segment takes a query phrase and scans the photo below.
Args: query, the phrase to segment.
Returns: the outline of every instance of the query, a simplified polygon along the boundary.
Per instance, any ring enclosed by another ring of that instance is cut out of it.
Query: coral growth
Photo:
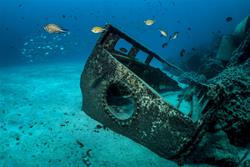
[[[216,83],[216,84],[221,86],[225,92],[223,106],[222,104],[217,112],[216,117],[217,118],[216,129],[223,129],[227,134],[232,144],[241,146],[245,146],[250,143],[250,135],[247,131],[250,127],[250,114],[249,110],[250,106],[250,93],[249,89],[250,73],[250,61],[246,61],[243,65],[238,66],[230,67],[225,70],[219,75],[211,80],[210,82]]]
[[[241,152],[250,146],[250,135],[249,131],[250,127],[250,77],[250,55],[249,51],[250,45],[250,34],[245,39],[235,51],[227,67],[215,77],[208,80],[209,88],[207,94],[213,102],[214,108],[213,116],[208,124],[208,128],[206,133],[199,144],[195,146],[195,150],[189,158],[193,162],[206,163],[221,166],[249,166],[249,157],[246,155],[250,152],[248,150],[244,156],[240,155]]]

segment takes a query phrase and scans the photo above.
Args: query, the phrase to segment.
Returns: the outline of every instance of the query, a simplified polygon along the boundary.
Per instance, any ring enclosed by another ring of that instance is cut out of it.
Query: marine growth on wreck
[[[223,37],[216,55],[211,58],[212,63],[201,71],[197,72],[186,72],[180,68],[166,61],[127,35],[111,25],[106,25],[105,30],[97,42],[92,53],[88,59],[81,77],[81,86],[83,97],[82,109],[90,116],[116,132],[128,137],[143,145],[164,158],[171,159],[180,163],[205,163],[213,165],[226,166],[247,166],[250,160],[247,158],[249,151],[250,137],[249,132],[250,124],[249,101],[250,103],[249,89],[250,22],[250,18],[246,17],[237,27],[235,31],[232,35]],[[120,40],[124,40],[132,45],[131,49],[126,53],[116,49],[116,45]],[[164,66],[164,71],[151,65],[153,59]],[[208,70],[214,66],[219,66],[220,70],[206,76]],[[145,61],[141,61],[137,58],[138,52],[142,52],[146,55]]]

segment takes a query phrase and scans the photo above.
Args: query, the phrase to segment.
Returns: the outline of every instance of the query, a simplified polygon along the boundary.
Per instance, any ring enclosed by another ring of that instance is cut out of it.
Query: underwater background
[[[174,166],[179,166],[176,162],[164,159],[142,146],[123,136],[103,127],[89,117],[81,110],[82,100],[81,90],[79,86],[81,73],[87,59],[91,53],[100,34],[96,34],[91,31],[92,27],[110,24],[124,32],[168,61],[185,68],[185,62],[190,62],[189,52],[197,50],[202,51],[216,52],[222,35],[231,34],[239,22],[250,14],[250,0],[245,0],[0,0],[0,30],[1,34],[0,41],[0,166],[20,167],[25,166],[129,166]],[[45,31],[43,27],[50,23],[56,24],[66,29],[67,33],[51,34]],[[178,38],[171,41],[161,36],[158,29],[164,29],[171,35],[178,31]],[[156,22],[152,26],[148,26],[143,23],[148,19],[152,19]],[[195,165],[187,164],[183,166],[210,166],[206,164]],[[186,53],[183,57],[181,52],[184,49]],[[167,47],[162,46],[167,42]]]
[[[10,64],[25,64],[27,61],[25,55],[21,55],[25,42],[40,35],[48,35],[42,28],[49,23],[55,23],[69,30],[72,34],[66,39],[69,43],[63,40],[59,43],[65,47],[64,52],[68,52],[68,54],[63,54],[59,52],[60,56],[51,55],[45,58],[42,51],[38,50],[35,53],[39,59],[38,63],[45,61],[48,62],[53,60],[57,62],[61,60],[76,61],[85,59],[91,52],[98,35],[92,34],[90,30],[93,26],[99,25],[101,26],[109,23],[126,32],[135,39],[168,60],[178,59],[179,52],[182,48],[189,49],[208,44],[213,37],[213,33],[219,31],[224,34],[232,32],[239,21],[249,14],[250,9],[248,0],[222,0],[218,1],[214,0],[205,1],[193,0],[178,0],[172,1],[167,0],[163,1],[159,0],[126,0],[122,1],[110,0],[56,0],[50,1],[38,0],[34,1],[28,0],[12,0],[8,1],[2,0],[0,7],[0,16],[1,18],[0,29],[2,33],[1,40],[1,66],[6,66]],[[180,32],[179,39],[169,45],[168,49],[164,49],[160,46],[165,40],[159,36],[158,28],[166,29],[169,33]],[[143,21],[150,18],[155,18],[156,24],[151,27],[144,26]],[[228,17],[234,18],[230,23],[225,20]],[[52,42],[51,39],[42,42]],[[71,43],[76,43],[73,47]]]

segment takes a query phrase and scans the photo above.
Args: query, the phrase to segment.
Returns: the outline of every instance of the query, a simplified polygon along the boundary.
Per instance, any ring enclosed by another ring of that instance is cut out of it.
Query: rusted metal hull
[[[89,116],[107,126],[111,129],[128,137],[145,146],[164,157],[169,158],[179,154],[188,142],[190,142],[196,131],[195,126],[191,119],[185,117],[178,111],[165,102],[145,83],[128,69],[109,54],[107,51],[100,47],[97,47],[88,61],[81,78],[81,84],[83,92],[83,109]],[[137,105],[134,113],[129,119],[123,120],[117,119],[112,113],[106,99],[106,95],[107,89],[110,84],[123,84],[130,89]]]
[[[120,62],[117,56],[114,56],[113,51],[109,49],[112,44],[107,34],[104,34],[99,41],[87,61],[81,77],[81,82],[80,84],[83,96],[83,101],[82,110],[92,118],[100,122],[114,131],[134,140],[134,141],[143,145],[164,158],[173,159],[180,157],[188,152],[199,136],[200,131],[198,125],[171,105],[162,99],[155,89],[154,89],[127,66]],[[170,82],[166,81],[166,83],[172,83],[172,81]],[[146,62],[150,62],[147,58]]]

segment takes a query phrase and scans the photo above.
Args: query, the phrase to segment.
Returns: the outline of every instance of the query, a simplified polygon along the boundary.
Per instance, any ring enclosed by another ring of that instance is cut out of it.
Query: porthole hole
[[[109,85],[107,89],[106,96],[107,103],[109,107],[110,112],[118,119],[121,120],[126,120],[132,117],[132,116],[135,111],[135,100],[130,89],[126,86],[124,84],[118,83],[113,83]]]

